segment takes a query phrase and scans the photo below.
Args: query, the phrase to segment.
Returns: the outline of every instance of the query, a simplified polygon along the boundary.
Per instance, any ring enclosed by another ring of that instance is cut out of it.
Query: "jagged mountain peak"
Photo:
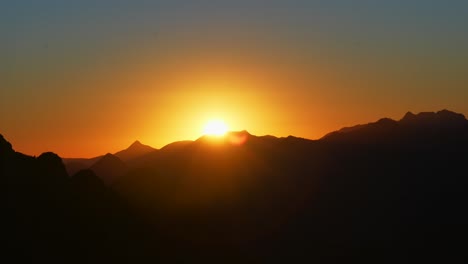
[[[402,119],[398,121],[388,118],[382,118],[376,122],[366,124],[358,125],[351,127],[346,127],[334,132],[332,132],[324,136],[323,139],[327,139],[339,137],[342,135],[348,135],[352,133],[356,135],[360,134],[368,136],[361,138],[364,140],[378,136],[388,136],[388,133],[392,133],[396,131],[402,132],[403,131],[415,133],[421,133],[422,130],[426,130],[430,131],[436,129],[439,131],[446,131],[453,130],[453,128],[468,127],[468,121],[463,114],[456,113],[445,109],[437,112],[422,112],[415,114],[410,111],[405,114]]]
[[[146,146],[139,141],[140,140],[135,140],[127,149],[138,148],[144,146]]]
[[[467,124],[468,122],[463,114],[456,113],[452,111],[446,110],[448,109],[444,109],[436,112],[421,112],[417,114],[413,114],[412,112],[407,112],[404,116],[399,122],[403,124],[426,125],[454,125]]]
[[[401,120],[411,120],[417,117],[416,116],[416,115],[410,111],[408,111],[403,117]]]
[[[155,151],[156,149],[150,146],[142,144],[139,140],[136,140],[126,149],[113,154],[125,162],[131,160],[149,153]]]

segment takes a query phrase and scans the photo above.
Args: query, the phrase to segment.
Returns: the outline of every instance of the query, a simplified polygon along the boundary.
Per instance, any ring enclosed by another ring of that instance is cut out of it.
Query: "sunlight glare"
[[[228,129],[227,126],[224,121],[220,120],[211,120],[207,122],[204,128],[204,134],[207,135],[218,136],[222,136],[226,133]]]

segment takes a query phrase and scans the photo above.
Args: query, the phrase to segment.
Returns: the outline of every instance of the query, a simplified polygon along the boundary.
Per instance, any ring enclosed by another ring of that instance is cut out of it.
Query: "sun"
[[[226,124],[224,121],[220,120],[211,120],[207,122],[204,128],[204,133],[205,135],[218,136],[222,136],[226,133],[228,129]]]

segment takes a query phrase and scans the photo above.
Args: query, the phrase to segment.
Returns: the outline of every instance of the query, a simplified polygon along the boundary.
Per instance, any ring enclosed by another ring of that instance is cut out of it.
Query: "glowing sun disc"
[[[205,135],[218,136],[222,136],[226,133],[228,129],[227,126],[224,121],[220,120],[211,120],[207,122],[204,128],[204,133]]]

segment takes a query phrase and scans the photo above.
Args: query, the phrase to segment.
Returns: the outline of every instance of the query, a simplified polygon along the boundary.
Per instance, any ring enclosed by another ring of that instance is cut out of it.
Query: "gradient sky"
[[[445,108],[468,115],[468,1],[401,1],[293,1],[176,1],[84,1],[18,1],[0,2],[0,132],[20,151],[34,156],[46,151],[53,151],[64,157],[89,157],[124,149],[136,139],[158,148],[173,141],[198,138],[207,120],[214,118],[224,119],[232,131],[246,129],[253,134],[292,135],[315,139],[330,131],[359,123],[366,123],[382,117],[401,118],[406,111],[436,111]]]

